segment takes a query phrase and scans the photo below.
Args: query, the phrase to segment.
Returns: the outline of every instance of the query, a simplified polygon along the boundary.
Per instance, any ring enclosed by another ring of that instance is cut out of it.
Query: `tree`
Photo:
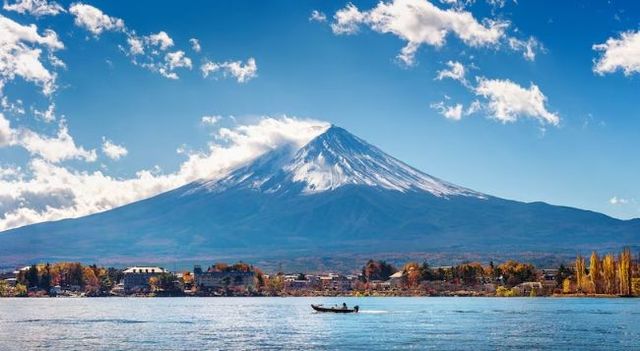
[[[82,282],[81,286],[84,286],[85,290],[88,294],[94,295],[97,294],[100,289],[100,282],[96,276],[93,268],[89,267],[83,267],[82,272]]]
[[[562,287],[562,293],[565,294],[570,294],[574,292],[574,285],[570,278],[566,278],[563,280]]]
[[[149,276],[148,282],[151,291],[154,292],[160,289],[160,281],[158,277],[156,276],[151,276],[150,278]]]
[[[620,254],[618,262],[618,268],[619,294],[625,296],[631,296],[631,250],[626,246]]]
[[[375,280],[380,280],[384,281],[390,279],[388,278],[398,270],[390,264],[385,261],[379,261],[369,260],[365,265],[362,270],[362,275],[366,282],[369,282]]]
[[[9,297],[11,293],[11,290],[9,285],[6,281],[2,280],[0,280],[0,297]]]
[[[49,263],[47,263],[43,268],[42,266],[42,270],[39,281],[39,287],[44,290],[49,291],[51,286],[52,279],[50,271],[51,268]]]
[[[594,250],[591,255],[590,260],[589,276],[591,284],[591,288],[594,293],[601,293],[603,289],[602,288],[602,279],[601,262],[599,256]]]
[[[524,282],[531,281],[536,279],[535,267],[531,264],[521,263],[511,260],[510,260],[499,265],[498,268],[505,282],[509,286],[514,286]]]
[[[572,277],[574,275],[574,271],[569,267],[567,267],[563,264],[561,264],[558,269],[555,279],[556,283],[557,286],[561,286],[563,285],[565,280]]]
[[[19,283],[15,285],[14,292],[14,296],[17,297],[26,297],[28,296],[27,287],[24,285]]]
[[[585,282],[587,282],[586,277],[585,259],[581,255],[577,255],[575,263],[576,279],[576,288],[577,292],[584,293],[586,290]]]
[[[29,288],[36,287],[39,285],[38,275],[38,271],[37,267],[34,263],[33,265],[31,265],[27,272],[25,277],[27,285]]]
[[[609,294],[615,294],[616,288],[616,273],[615,260],[613,254],[608,254],[604,257],[602,266],[603,274],[603,289],[604,293]]]
[[[403,268],[403,274],[407,287],[417,287],[420,283],[422,275],[419,263],[412,262],[408,262]]]

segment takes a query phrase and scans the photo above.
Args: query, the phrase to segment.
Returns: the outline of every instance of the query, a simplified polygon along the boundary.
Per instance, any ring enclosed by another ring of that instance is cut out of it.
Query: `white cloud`
[[[195,38],[191,38],[190,40],[189,38],[189,44],[190,42],[193,51],[197,53],[201,52],[201,46],[199,40]]]
[[[173,39],[164,31],[157,32],[159,33],[149,35],[144,37],[147,42],[151,45],[158,46],[162,51],[166,50],[174,45]]]
[[[168,65],[170,71],[176,68],[180,68],[182,67],[192,69],[192,63],[190,58],[186,57],[184,51],[177,51],[171,52],[166,54],[165,59]]]
[[[0,147],[15,146],[21,147],[28,151],[31,155],[39,157],[47,161],[55,163],[66,160],[73,159],[81,159],[91,163],[97,159],[95,150],[87,150],[80,146],[77,146],[72,138],[64,121],[61,121],[57,134],[53,137],[46,136],[35,132],[27,128],[13,128],[8,120],[0,113]]]
[[[497,46],[504,37],[508,22],[486,19],[481,22],[474,18],[470,12],[454,9],[440,9],[427,0],[393,0],[389,2],[380,1],[373,9],[366,11],[361,11],[354,5],[350,3],[344,8],[336,12],[332,26],[334,34],[353,34],[357,32],[360,25],[366,25],[376,32],[393,34],[407,42],[398,57],[404,64],[411,65],[415,64],[415,54],[421,45],[440,47],[444,45],[448,34],[454,34],[466,44],[473,47],[492,46]]]
[[[254,58],[249,58],[244,64],[240,61],[229,61],[218,63],[210,61],[206,61],[201,67],[202,74],[205,78],[214,73],[220,72],[224,77],[231,76],[235,78],[238,82],[243,83],[249,81],[257,76],[257,66]]]
[[[640,73],[640,31],[628,31],[621,33],[620,38],[609,38],[605,43],[601,44],[593,45],[593,49],[601,53],[600,57],[595,60],[593,70],[597,74],[602,75],[620,70],[627,76],[631,75],[635,73]]]
[[[46,122],[51,122],[56,120],[55,109],[55,103],[50,103],[47,109],[43,111],[37,110],[38,109],[33,110],[34,115],[39,118]]]
[[[431,107],[437,110],[442,115],[446,118],[457,121],[461,119],[463,114],[463,104],[456,104],[452,106],[448,106],[443,102],[439,102],[431,105]]]
[[[632,199],[621,198],[616,196],[613,196],[610,200],[609,198],[609,203],[612,205],[625,205],[635,201]]]
[[[461,82],[464,86],[468,87],[469,84],[465,76],[466,74],[466,69],[462,63],[455,61],[447,61],[446,64],[448,68],[441,70],[437,72],[436,80],[440,80],[448,78]]]
[[[513,38],[509,38],[508,43],[511,49],[515,51],[521,52],[524,58],[529,61],[534,61],[536,57],[536,50],[544,50],[543,46],[537,39],[533,37],[529,37],[526,41],[517,39],[512,37]]]
[[[488,101],[485,106],[492,117],[504,123],[516,121],[519,117],[529,117],[537,120],[544,124],[558,125],[560,118],[556,113],[549,112],[546,106],[547,98],[541,91],[538,86],[532,83],[528,89],[521,86],[509,80],[479,78],[477,87],[475,87],[474,91],[476,95],[486,98]]]
[[[46,0],[17,0],[12,3],[6,0],[4,4],[3,9],[9,11],[14,11],[21,14],[28,14],[37,17],[45,16],[49,15],[54,16],[58,14],[66,11],[62,6],[55,2],[49,2]]]
[[[132,55],[141,55],[145,53],[145,45],[143,39],[139,37],[132,35],[127,38],[127,42],[129,45],[129,53]]]
[[[17,166],[9,165],[11,166],[0,166],[0,180],[18,180],[23,178],[23,173],[21,167]]]
[[[50,52],[63,49],[64,45],[58,38],[57,34],[51,30],[45,30],[41,36],[35,24],[24,26],[6,17],[0,15],[0,94],[4,85],[18,77],[35,84],[41,87],[44,94],[49,96],[56,88],[56,73],[51,71],[45,67],[41,58],[42,49],[48,50]]]
[[[327,18],[325,14],[322,12],[317,10],[313,10],[309,18],[309,21],[313,21],[322,23],[325,22],[326,22]]]
[[[75,18],[74,23],[78,26],[86,29],[96,36],[98,36],[105,31],[125,31],[125,26],[124,21],[121,19],[109,16],[105,14],[99,9],[93,6],[81,3],[75,3],[70,6],[69,11]]]
[[[66,125],[61,123],[56,136],[52,137],[45,136],[28,129],[18,129],[16,135],[16,144],[21,146],[31,154],[39,156],[47,161],[56,163],[62,161],[72,159],[82,159],[88,162],[94,162],[97,158],[95,150],[87,150],[80,146],[77,146],[69,133]]]
[[[102,152],[108,157],[113,160],[117,160],[127,155],[128,151],[124,146],[113,143],[112,141],[103,137]]]
[[[288,143],[301,146],[328,128],[329,124],[316,121],[283,117],[281,118],[264,118],[252,125],[239,126],[232,129],[223,128],[219,130],[214,139],[205,151],[188,154],[188,158],[175,173],[162,174],[157,170],[141,170],[134,177],[127,179],[116,179],[98,171],[93,172],[77,171],[40,159],[35,159],[30,162],[28,172],[30,177],[22,179],[0,179],[0,231],[32,223],[81,216],[106,210],[155,195],[199,179],[219,179],[227,174],[231,170],[243,165],[268,151]]]
[[[167,52],[161,61],[157,60],[155,56],[151,55],[147,55],[142,61],[142,62],[134,57],[131,62],[145,68],[153,72],[157,72],[166,78],[173,79],[180,79],[175,69],[192,69],[192,60],[186,56],[185,52],[181,50],[171,52]]]
[[[22,100],[18,99],[14,101],[10,101],[8,97],[6,96],[2,96],[0,100],[0,108],[1,106],[3,111],[8,112],[14,115],[23,115],[25,114],[25,110],[23,105]]]
[[[208,116],[203,116],[201,119],[201,123],[205,125],[214,125],[218,123],[222,118],[222,116],[218,115],[212,115]]]
[[[134,32],[128,33],[127,43],[130,45],[128,51],[121,48],[127,55],[131,57],[131,62],[135,65],[143,67],[153,72],[156,72],[169,79],[178,79],[179,77],[175,70],[181,68],[192,69],[192,62],[190,58],[186,56],[185,52],[181,50],[171,52],[161,53],[174,45],[174,42],[166,32],[162,31],[155,34],[144,36],[137,36]]]
[[[3,114],[0,113],[0,147],[12,145],[15,141],[15,130],[10,126],[10,121],[5,118]]]

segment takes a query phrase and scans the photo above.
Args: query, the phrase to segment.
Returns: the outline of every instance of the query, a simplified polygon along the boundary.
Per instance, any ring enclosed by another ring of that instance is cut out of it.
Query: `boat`
[[[357,306],[357,305],[352,308],[344,307],[325,307],[321,304],[317,305],[313,304],[311,304],[311,306],[315,311],[320,312],[342,313],[357,313],[359,310],[359,306]]]

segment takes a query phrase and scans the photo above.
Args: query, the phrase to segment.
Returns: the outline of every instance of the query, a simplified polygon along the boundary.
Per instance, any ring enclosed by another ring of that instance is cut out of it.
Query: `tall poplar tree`
[[[599,257],[597,253],[593,251],[590,258],[589,278],[590,278],[592,288],[594,293],[602,293],[602,281],[601,262]]]
[[[584,257],[580,255],[578,255],[576,259],[575,265],[576,267],[576,286],[577,292],[584,292],[587,290],[585,284],[586,280],[586,276],[585,261]]]
[[[631,295],[631,252],[629,248],[625,247],[621,253],[619,257],[618,268],[619,290],[618,292],[620,295],[627,296]]]
[[[615,259],[612,254],[607,254],[603,260],[603,277],[604,285],[603,289],[604,293],[609,294],[615,294],[616,290],[616,274]]]

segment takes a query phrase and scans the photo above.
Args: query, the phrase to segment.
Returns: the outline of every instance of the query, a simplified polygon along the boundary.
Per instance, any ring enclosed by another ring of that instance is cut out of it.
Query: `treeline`
[[[441,267],[432,267],[426,262],[421,263],[413,262],[406,263],[400,270],[385,261],[369,260],[362,269],[362,282],[367,283],[388,280],[390,276],[397,272],[402,271],[401,281],[404,287],[411,288],[418,287],[422,282],[435,281],[445,281],[464,286],[472,286],[483,283],[496,282],[512,287],[521,283],[538,279],[537,273],[534,265],[510,260],[496,266],[492,261],[487,266],[477,262],[465,263],[453,266]]]
[[[626,296],[640,296],[640,272],[638,264],[638,260],[633,260],[630,248],[625,248],[616,256],[610,253],[601,258],[594,250],[589,259],[589,266],[587,267],[585,257],[578,255],[572,268],[568,270],[564,268],[565,274],[562,281],[562,291],[566,294],[602,294]]]
[[[4,297],[11,296],[16,296],[18,297],[27,296],[30,292],[36,294],[49,294],[52,287],[58,286],[70,290],[82,292],[89,296],[96,296],[105,295],[119,282],[122,277],[122,270],[111,268],[98,267],[95,265],[85,265],[75,262],[59,262],[61,263],[31,265],[28,269],[19,271],[16,277],[16,282],[15,286],[11,286],[5,281],[0,281],[0,296]]]

